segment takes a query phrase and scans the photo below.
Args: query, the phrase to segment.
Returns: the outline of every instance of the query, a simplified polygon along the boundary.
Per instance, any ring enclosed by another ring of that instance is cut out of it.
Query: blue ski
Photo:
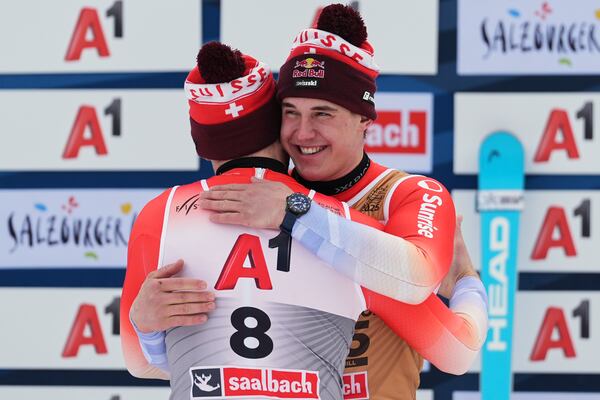
[[[480,148],[477,205],[481,220],[481,237],[482,261],[481,276],[488,295],[489,332],[482,351],[482,363],[480,379],[481,400],[509,400],[512,389],[512,375],[511,362],[515,293],[517,286],[517,250],[519,227],[519,216],[524,204],[524,150],[518,139],[506,132],[494,132],[485,138]]]

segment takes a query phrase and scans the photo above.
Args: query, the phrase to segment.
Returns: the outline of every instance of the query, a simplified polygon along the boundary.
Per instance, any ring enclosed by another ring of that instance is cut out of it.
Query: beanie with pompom
[[[251,154],[268,146],[279,138],[281,119],[281,112],[275,96],[275,82],[269,66],[251,57],[218,42],[209,42],[202,47],[197,56],[197,64],[186,77],[185,90],[188,99],[191,130],[197,153],[200,157],[211,160],[228,160]]]
[[[289,97],[312,98],[326,100],[339,105],[355,113],[372,119],[376,119],[375,103],[376,79],[380,71],[373,58],[374,50],[367,40],[367,29],[359,13],[349,6],[338,4],[332,4],[322,9],[315,28],[305,29],[296,36],[290,54],[280,70],[277,96],[280,101]]]

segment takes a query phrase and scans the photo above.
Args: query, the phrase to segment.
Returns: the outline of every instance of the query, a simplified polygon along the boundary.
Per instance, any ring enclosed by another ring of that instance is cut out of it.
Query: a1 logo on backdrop
[[[98,9],[89,7],[83,7],[80,12],[71,37],[65,57],[65,61],[80,61],[84,52],[95,50],[99,57],[110,57],[110,50],[107,38],[107,29],[110,19],[114,19],[112,37],[116,39],[123,39],[123,2],[118,0],[108,8],[103,16],[106,18],[103,23]]]
[[[0,117],[0,132],[13,132],[9,145],[0,147],[0,170],[20,171],[25,170],[43,171],[78,170],[198,170],[198,159],[187,135],[172,134],[168,132],[185,132],[189,127],[187,112],[179,90],[107,90],[98,89],[94,90],[78,90],[0,91],[0,109],[8,107],[15,111]],[[45,105],[36,109],[35,118],[30,118],[32,97],[39,104]],[[34,143],[36,156],[31,156]]]
[[[75,316],[70,330],[65,342],[65,345],[61,354],[62,358],[74,358],[78,356],[79,351],[82,346],[91,346],[97,355],[107,354],[108,352],[105,337],[106,333],[100,322],[96,305],[88,303],[83,303],[79,307]],[[116,297],[102,308],[105,314],[112,316],[112,323],[110,331],[108,333],[115,336],[119,336],[120,332],[120,297]]]
[[[600,164],[597,156],[600,152],[600,142],[595,131],[599,122],[597,112],[600,105],[600,95],[585,93],[458,93],[455,97],[455,113],[454,170],[456,174],[477,172],[477,165],[472,159],[472,154],[477,154],[481,141],[487,133],[499,127],[511,132],[520,139],[525,149],[526,157],[525,169],[527,173],[553,174],[597,174],[600,169]]]
[[[513,362],[513,371],[517,373],[572,373],[592,374],[598,371],[597,359],[598,337],[595,333],[598,327],[595,309],[599,306],[600,296],[594,291],[535,291],[517,291],[516,305]]]
[[[39,73],[44,74],[77,72],[90,73],[107,72],[111,73],[144,72],[189,71],[191,54],[198,48],[201,29],[202,1],[182,1],[170,2],[168,7],[157,7],[153,2],[113,0],[74,0],[59,2],[32,0],[13,1],[3,13],[7,15],[0,25],[0,37],[10,38],[10,46],[3,46],[0,73],[19,74]]]
[[[555,205],[551,206],[547,209],[533,248],[529,259],[537,261],[546,260],[551,249],[561,249],[566,257],[577,257],[577,252],[573,232],[579,224],[579,229],[574,233],[579,235],[582,239],[591,239],[591,198],[584,198],[581,203],[572,210],[567,210],[563,207]],[[580,224],[575,221],[569,222],[567,216],[569,211],[571,211],[574,218],[582,219]]]
[[[525,192],[524,201],[526,205],[522,213],[523,220],[519,228],[518,268],[520,272],[551,273],[597,273],[598,245],[597,234],[600,229],[600,220],[597,216],[600,204],[600,192],[592,190],[581,191],[565,190],[533,190]],[[473,191],[453,190],[453,196],[457,212],[464,216],[465,221],[477,221],[478,216],[473,207],[476,197]],[[470,248],[472,259],[480,258],[480,231],[474,223],[463,224],[463,232],[466,242],[474,245]]]
[[[0,369],[40,369],[45,370],[56,369],[63,370],[84,369],[107,370],[123,370],[125,366],[121,350],[120,323],[120,288],[66,288],[3,288],[0,293],[1,312],[6,326],[21,326],[18,330],[7,331],[0,346]],[[41,332],[34,340],[28,340],[25,345],[19,345],[27,339],[23,332]],[[27,396],[6,397],[1,398],[31,398]],[[49,396],[59,398],[64,396]]]
[[[575,346],[572,337],[572,331],[581,338],[585,340],[590,338],[590,299],[583,299],[576,307],[571,310],[567,310],[566,314],[572,317],[571,329],[563,307],[551,307],[547,308],[541,325],[529,358],[532,362],[544,361],[551,350],[561,350],[565,358],[576,358],[576,353]],[[579,319],[579,325],[577,325],[577,319]]]
[[[534,162],[537,163],[549,162],[553,153],[557,151],[564,151],[566,155],[569,159],[580,159],[580,153],[575,135],[574,124],[580,124],[583,134],[581,140],[590,141],[594,139],[594,127],[593,114],[594,106],[592,101],[585,101],[581,107],[571,114],[566,110],[562,108],[553,108],[550,112],[534,156]]]
[[[89,147],[94,150],[96,155],[101,156],[108,155],[108,149],[106,145],[106,132],[102,129],[98,115],[98,111],[102,111],[103,115],[110,119],[111,124],[109,133],[111,137],[116,138],[121,137],[121,98],[115,98],[104,108],[100,110],[96,107],[88,105],[84,105],[80,106],[76,115],[62,154],[62,159],[74,159],[78,158],[80,150],[84,147]]]

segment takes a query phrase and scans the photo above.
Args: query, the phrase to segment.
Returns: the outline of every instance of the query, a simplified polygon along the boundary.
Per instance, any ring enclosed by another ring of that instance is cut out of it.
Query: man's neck
[[[216,175],[219,175],[231,170],[239,168],[264,168],[287,175],[287,166],[280,161],[272,158],[264,157],[244,157],[235,159],[222,163],[215,171]]]
[[[279,141],[278,141],[254,153],[238,157],[235,159],[250,158],[263,158],[272,159],[287,166],[289,165],[289,157],[284,151]],[[210,160],[213,167],[213,171],[217,172],[221,166],[233,160],[231,159],[227,160]]]
[[[326,195],[337,195],[351,188],[358,183],[368,170],[371,162],[366,153],[364,153],[362,158],[358,165],[351,171],[343,177],[329,181],[308,181],[301,177],[295,169],[292,173],[292,177],[305,187]]]

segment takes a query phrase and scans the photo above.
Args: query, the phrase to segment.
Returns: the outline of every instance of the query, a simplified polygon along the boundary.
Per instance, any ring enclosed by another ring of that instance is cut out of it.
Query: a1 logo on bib
[[[190,372],[192,384],[191,391],[191,399],[202,398],[207,398],[222,397],[222,390],[221,368],[191,368]]]

